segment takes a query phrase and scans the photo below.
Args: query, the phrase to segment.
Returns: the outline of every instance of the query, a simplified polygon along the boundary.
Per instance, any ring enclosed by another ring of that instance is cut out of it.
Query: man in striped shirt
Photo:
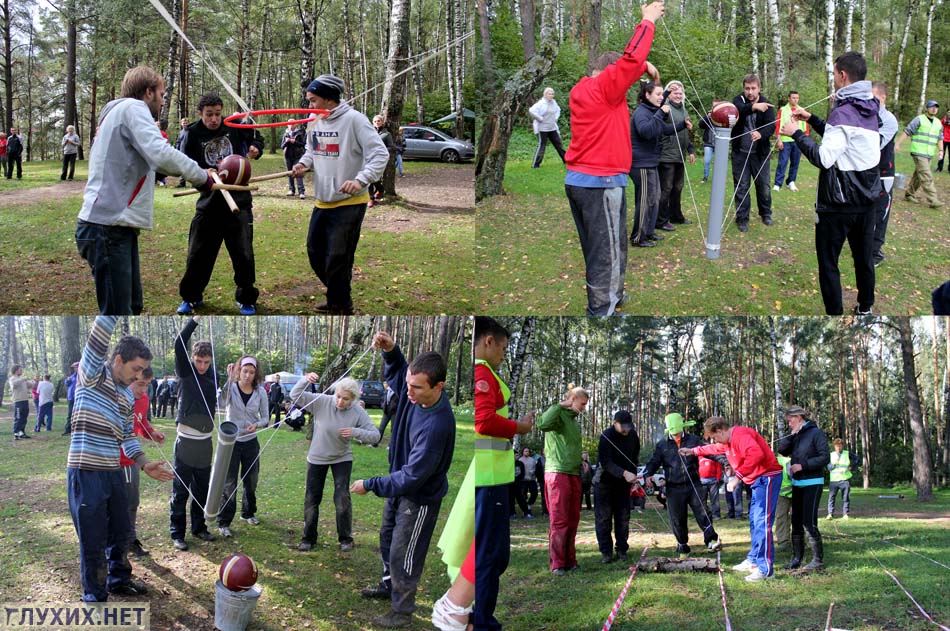
[[[83,590],[82,600],[86,602],[105,602],[110,592],[123,595],[145,594],[145,585],[132,579],[131,567],[126,560],[130,529],[125,482],[120,466],[120,449],[149,476],[160,481],[170,481],[174,474],[159,462],[149,462],[134,435],[132,418],[133,396],[129,387],[150,364],[151,352],[139,338],[123,336],[107,360],[108,344],[117,320],[115,316],[98,316],[92,328],[78,370],[78,380],[73,411],[71,441],[67,464],[67,482],[69,506],[80,544],[80,565]]]

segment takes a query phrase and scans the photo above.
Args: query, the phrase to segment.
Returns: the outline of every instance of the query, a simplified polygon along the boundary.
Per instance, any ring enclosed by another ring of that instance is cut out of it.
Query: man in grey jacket
[[[380,180],[390,156],[379,135],[366,116],[352,108],[341,96],[345,86],[339,77],[325,73],[309,84],[306,95],[311,108],[331,111],[327,116],[310,122],[307,129],[307,151],[293,169],[292,176],[297,177],[312,168],[315,205],[310,222],[307,240],[307,249],[311,267],[327,289],[327,299],[313,307],[318,313],[352,314],[351,282],[354,259],[362,222],[369,201],[368,184]]]
[[[74,178],[74,171],[78,153],[81,143],[80,137],[75,132],[75,128],[72,124],[66,127],[66,133],[62,139],[63,161],[61,180],[65,180],[72,181]]]
[[[164,81],[160,74],[144,65],[128,70],[122,82],[120,98],[107,104],[100,117],[97,138],[90,151],[88,183],[85,190],[75,236],[79,254],[89,263],[95,282],[97,302],[101,314],[120,315],[139,314],[144,305],[139,267],[138,234],[141,229],[152,230],[155,170],[168,175],[182,175],[197,187],[207,191],[213,183],[212,177],[195,162],[169,145],[156,125],[165,89]]]

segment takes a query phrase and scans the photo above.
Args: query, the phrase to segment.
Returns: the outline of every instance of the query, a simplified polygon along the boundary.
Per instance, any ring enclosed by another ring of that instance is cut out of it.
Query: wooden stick
[[[253,177],[249,179],[248,183],[253,183],[286,177],[290,176],[292,174],[292,170],[283,172]]]
[[[231,191],[256,191],[260,189],[258,187],[224,184],[216,184],[218,183],[212,185],[212,190]],[[190,190],[175,192],[172,197],[180,197],[198,194],[201,192],[195,188]]]
[[[221,193],[229,207],[234,214],[238,214],[240,210],[233,198],[227,190],[220,190]],[[223,183],[219,175],[215,172],[211,172],[212,177],[216,183],[223,186]]]

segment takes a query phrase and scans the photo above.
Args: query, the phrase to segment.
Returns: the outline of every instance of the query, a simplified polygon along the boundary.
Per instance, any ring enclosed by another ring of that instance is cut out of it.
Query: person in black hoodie
[[[186,504],[191,496],[191,533],[202,541],[214,541],[215,537],[209,533],[204,517],[204,510],[201,505],[206,504],[212,464],[212,437],[214,429],[214,414],[216,407],[216,379],[211,366],[213,362],[213,350],[210,341],[196,341],[189,356],[187,346],[198,322],[196,315],[188,320],[174,341],[176,373],[178,378],[180,402],[176,419],[177,438],[174,449],[174,467],[176,472],[170,504],[170,534],[175,548],[181,551],[189,549],[185,539],[186,517]]]
[[[802,569],[808,571],[823,569],[823,548],[821,535],[818,529],[818,512],[824,481],[825,467],[831,461],[826,434],[808,417],[808,412],[800,406],[791,405],[784,414],[792,433],[777,442],[776,453],[791,457],[790,468],[792,476],[792,537],[793,557],[784,569],[796,569],[800,567],[804,551],[804,539],[806,531],[813,559]]]
[[[749,74],[743,78],[743,93],[732,100],[739,113],[737,121],[732,130],[732,169],[735,186],[736,214],[737,227],[742,232],[748,231],[751,203],[750,192],[753,176],[755,181],[757,208],[762,221],[767,226],[772,225],[770,161],[771,148],[770,139],[775,130],[776,112],[774,106],[760,91],[760,80],[756,74]]]
[[[654,247],[656,241],[662,240],[662,236],[655,234],[655,226],[659,209],[660,187],[658,168],[661,151],[661,140],[664,135],[671,135],[685,128],[691,130],[692,124],[688,121],[683,121],[677,125],[664,122],[670,106],[663,104],[665,98],[662,86],[649,82],[641,83],[638,95],[639,104],[631,118],[632,163],[629,175],[634,184],[635,194],[635,209],[633,226],[630,238],[630,245],[634,247]]]
[[[389,333],[381,332],[373,337],[373,346],[383,351],[385,380],[399,397],[389,447],[390,475],[357,480],[350,487],[351,492],[364,495],[370,492],[386,499],[380,531],[379,546],[383,566],[382,579],[377,586],[362,590],[362,597],[390,600],[390,610],[372,621],[378,626],[393,628],[411,625],[417,590],[442,501],[448,490],[447,474],[454,452],[456,427],[454,413],[445,392],[446,363],[438,353],[428,352],[418,355],[409,364]]]
[[[650,479],[662,465],[665,473],[666,506],[670,520],[670,526],[678,543],[677,548],[680,558],[688,558],[690,551],[686,521],[687,517],[687,506],[691,509],[696,520],[703,532],[704,542],[709,551],[714,552],[721,549],[721,543],[701,500],[700,490],[702,486],[698,468],[698,456],[685,457],[680,455],[677,449],[697,447],[705,444],[697,435],[684,432],[685,427],[696,424],[691,421],[685,422],[680,413],[669,413],[665,419],[667,438],[656,443],[653,455],[641,474],[637,477],[641,480]]]
[[[640,444],[630,413],[624,409],[614,413],[614,423],[600,435],[598,450],[598,477],[594,487],[595,527],[602,564],[614,561],[613,548],[616,545],[616,559],[627,561],[630,508],[630,494],[632,483],[636,481]],[[615,537],[615,543],[611,538],[611,529]]]
[[[241,211],[233,214],[220,191],[203,191],[196,204],[196,212],[190,227],[186,269],[178,288],[183,301],[177,310],[180,315],[190,314],[203,304],[203,293],[210,279],[222,242],[227,249],[234,269],[235,296],[241,315],[255,315],[259,290],[254,286],[256,281],[253,247],[253,219],[251,194],[247,191],[234,191],[230,194]],[[254,130],[232,128],[222,124],[222,100],[217,94],[205,94],[198,101],[199,120],[188,126],[182,151],[204,168],[216,168],[221,160],[232,154],[242,155],[250,159],[258,159],[263,151],[263,138]]]

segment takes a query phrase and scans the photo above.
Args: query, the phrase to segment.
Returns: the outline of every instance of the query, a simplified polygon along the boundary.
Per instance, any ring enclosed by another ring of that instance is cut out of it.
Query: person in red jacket
[[[948,108],[946,114],[941,120],[943,131],[943,139],[942,152],[938,162],[936,171],[941,173],[947,153],[950,153],[950,108]],[[950,173],[950,164],[948,166],[947,172]]]
[[[700,481],[702,485],[701,494],[701,498],[702,502],[714,519],[721,519],[721,510],[719,500],[719,488],[722,477],[722,465],[717,461],[711,458],[704,457],[699,459],[699,469]]]
[[[714,443],[698,447],[679,449],[682,456],[725,454],[739,480],[751,486],[752,496],[749,506],[751,545],[747,558],[733,569],[739,571],[748,571],[745,581],[756,582],[772,577],[774,573],[774,547],[772,533],[775,511],[782,480],[782,469],[765,439],[751,427],[732,426],[730,422],[720,417],[710,417],[704,424],[704,435]]]
[[[137,436],[162,444],[165,438],[164,434],[151,426],[149,421],[150,413],[150,402],[146,392],[153,375],[152,368],[148,367],[144,369],[140,377],[130,385],[135,400],[133,410],[133,433]],[[139,469],[132,460],[126,457],[124,451],[120,451],[120,463],[126,483],[131,529],[129,536],[130,541],[129,550],[138,557],[148,556],[149,552],[144,549],[136,534],[136,520],[139,503]]]
[[[577,229],[585,261],[588,305],[587,315],[611,315],[623,303],[627,251],[625,186],[632,161],[629,112],[626,97],[628,89],[646,72],[658,84],[659,76],[655,67],[647,61],[655,31],[655,23],[664,13],[663,2],[654,2],[641,8],[643,19],[636,28],[623,54],[606,52],[594,61],[591,76],[582,78],[571,91],[569,100],[572,139],[565,157],[566,167],[565,190]]]

